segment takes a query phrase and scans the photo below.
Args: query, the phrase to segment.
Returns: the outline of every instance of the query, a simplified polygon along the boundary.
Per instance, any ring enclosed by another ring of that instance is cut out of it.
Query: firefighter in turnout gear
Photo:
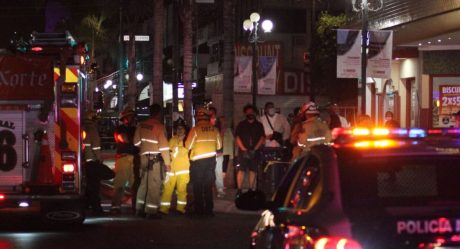
[[[113,182],[114,186],[114,195],[112,201],[111,214],[121,214],[121,203],[126,183],[131,188],[134,182],[134,156],[138,154],[138,148],[134,146],[133,139],[136,128],[135,125],[135,112],[130,107],[126,107],[122,112],[120,116],[120,120],[122,124],[116,127],[114,134],[115,141],[117,146],[115,166],[115,170],[116,174]]]
[[[186,125],[184,120],[180,118],[174,124],[175,135],[170,139],[169,144],[172,159],[171,164],[171,169],[166,173],[166,177],[163,183],[163,192],[160,206],[160,212],[166,214],[169,212],[171,205],[171,200],[174,189],[176,188],[177,200],[176,210],[180,213],[184,215],[187,202],[187,185],[190,179],[189,174],[190,163],[188,155],[189,151],[185,147],[186,129]]]
[[[170,160],[169,147],[164,126],[160,121],[162,108],[159,104],[152,104],[150,107],[150,118],[138,124],[134,136],[134,145],[138,147],[141,159],[140,170],[141,180],[136,199],[136,211],[137,215],[142,216],[146,215],[147,218],[158,218],[162,217],[158,213],[160,201],[160,195],[163,173],[163,166],[161,160],[163,160],[165,168],[169,170],[170,164]]]
[[[316,104],[312,102],[303,104],[301,111],[305,116],[305,120],[302,124],[302,130],[298,136],[298,146],[303,150],[309,150],[312,146],[320,144],[326,144],[331,142],[332,138],[331,131],[326,123],[319,119],[319,111]]]
[[[83,129],[84,129],[83,134],[84,153],[85,165],[85,169],[87,177],[87,182],[86,195],[88,203],[88,206],[90,206],[94,215],[100,215],[104,214],[101,204],[100,191],[100,185],[101,177],[97,169],[97,165],[101,160],[101,149],[100,138],[95,121],[96,117],[96,113],[92,111],[88,111],[85,116],[84,120]]]
[[[213,194],[212,189],[215,179],[216,155],[216,151],[222,148],[220,135],[217,128],[210,124],[210,116],[208,110],[202,107],[197,110],[196,117],[197,123],[195,127],[193,127],[189,133],[185,144],[186,148],[190,150],[190,158],[191,162],[190,173],[190,177],[193,188],[193,196],[194,200],[193,205],[195,215],[204,215],[213,216]]]

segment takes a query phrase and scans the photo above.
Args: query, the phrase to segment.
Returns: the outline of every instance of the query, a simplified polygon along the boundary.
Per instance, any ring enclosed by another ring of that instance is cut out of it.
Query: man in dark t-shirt
[[[263,126],[260,122],[256,120],[255,109],[252,105],[246,105],[243,110],[246,116],[246,119],[240,122],[237,127],[235,133],[236,143],[238,147],[237,184],[238,191],[237,195],[241,194],[242,190],[242,185],[245,173],[245,171],[249,170],[249,190],[253,190],[257,169],[257,160],[256,156],[259,149],[263,146],[265,139],[265,134]]]

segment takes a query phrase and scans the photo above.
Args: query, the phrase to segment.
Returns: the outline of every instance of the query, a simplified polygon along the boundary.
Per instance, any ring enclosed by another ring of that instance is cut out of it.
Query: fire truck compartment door
[[[24,141],[22,137],[24,133],[24,129],[25,113],[22,111],[10,111],[0,110],[0,187],[16,186],[23,182],[23,168],[22,168],[24,148]]]

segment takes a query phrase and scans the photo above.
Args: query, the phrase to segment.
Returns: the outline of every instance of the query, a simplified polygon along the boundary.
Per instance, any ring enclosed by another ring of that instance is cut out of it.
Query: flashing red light
[[[358,242],[351,239],[339,237],[323,237],[316,241],[316,242],[314,246],[315,249],[362,249],[362,247]]]
[[[43,51],[43,48],[41,47],[33,47],[32,46],[31,51],[35,52],[39,52]]]
[[[0,194],[0,201],[5,200],[5,195],[4,194]]]
[[[73,173],[75,169],[75,168],[74,164],[70,163],[65,163],[63,166],[63,172],[66,173]]]
[[[122,134],[115,133],[115,141],[118,143],[125,143],[123,138]]]

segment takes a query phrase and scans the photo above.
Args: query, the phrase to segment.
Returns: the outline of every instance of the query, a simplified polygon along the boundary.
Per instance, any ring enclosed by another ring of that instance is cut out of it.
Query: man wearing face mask
[[[263,126],[260,122],[256,120],[255,108],[251,105],[246,105],[243,110],[246,117],[247,118],[239,123],[235,131],[236,143],[238,147],[237,184],[238,191],[237,192],[237,196],[241,194],[242,190],[242,185],[245,174],[245,171],[249,171],[249,190],[253,190],[256,177],[257,167],[257,160],[256,155],[263,145],[265,141],[265,134]]]
[[[399,122],[393,119],[393,113],[391,111],[387,111],[385,114],[385,122],[384,126],[387,128],[400,128],[400,126]]]
[[[285,141],[289,139],[290,135],[290,126],[285,116],[276,112],[273,102],[266,102],[264,110],[264,115],[260,117],[260,121],[264,127],[265,137],[266,138],[264,146],[270,148],[278,148],[284,145]]]

